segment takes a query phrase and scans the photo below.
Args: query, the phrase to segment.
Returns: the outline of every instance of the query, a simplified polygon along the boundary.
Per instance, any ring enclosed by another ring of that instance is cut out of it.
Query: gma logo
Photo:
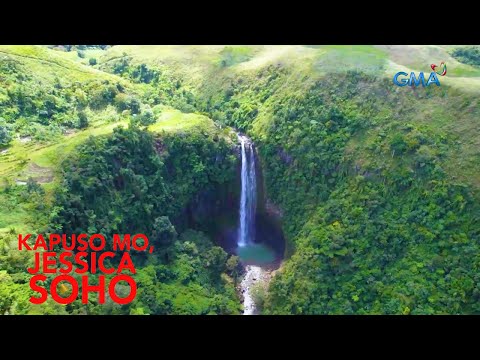
[[[398,86],[402,87],[407,85],[412,86],[419,86],[421,83],[423,87],[429,86],[433,83],[440,87],[440,83],[436,72],[431,72],[429,78],[425,83],[425,77],[423,72],[420,72],[417,78],[414,72],[411,72],[409,76],[406,72],[399,72],[394,75],[393,79],[393,83]]]

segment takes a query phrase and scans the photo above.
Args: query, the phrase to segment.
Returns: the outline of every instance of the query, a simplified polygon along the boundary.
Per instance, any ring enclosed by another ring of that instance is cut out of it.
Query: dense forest
[[[478,47],[272,46],[200,46],[196,47],[59,45],[47,47],[34,46],[0,47],[0,188],[0,314],[240,314],[243,308],[236,287],[243,271],[238,257],[223,250],[215,240],[215,225],[225,211],[226,198],[237,198],[238,145],[234,130],[248,134],[255,142],[263,175],[265,198],[279,209],[288,248],[262,299],[262,314],[446,314],[479,313],[480,285],[480,210],[479,115],[480,70],[476,61]],[[39,306],[28,303],[31,294],[25,269],[32,260],[15,246],[18,232],[102,233],[109,237],[115,233],[147,233],[157,248],[154,254],[134,254],[139,292],[135,302],[120,307],[110,300],[102,307],[92,297],[86,306],[77,301],[64,307],[51,301]],[[433,55],[447,60],[449,72],[440,87],[396,88],[390,78],[400,66],[427,73]]]

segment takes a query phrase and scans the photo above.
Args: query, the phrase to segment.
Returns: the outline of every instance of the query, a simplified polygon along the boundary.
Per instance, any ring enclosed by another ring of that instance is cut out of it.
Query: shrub
[[[86,128],[89,126],[89,121],[87,116],[85,112],[83,111],[78,112],[77,128],[81,129]]]
[[[106,83],[108,84],[104,84],[92,91],[91,96],[90,106],[94,109],[100,109],[105,107],[113,102],[115,98],[118,93],[116,86]]]
[[[119,111],[130,110],[131,114],[138,114],[140,111],[140,105],[141,105],[140,101],[136,98],[132,96],[122,93],[118,93],[113,100],[114,104]]]
[[[81,89],[76,89],[73,95],[76,101],[78,109],[79,108],[85,108],[88,104],[88,98],[86,93]]]
[[[137,117],[138,119],[139,124],[143,126],[148,126],[155,123],[156,121],[156,119],[153,112],[149,106],[146,106],[145,108],[139,116]]]
[[[125,53],[123,53],[122,58],[119,59],[114,62],[113,65],[112,70],[114,74],[122,74],[128,70],[129,64],[130,61],[127,54]]]
[[[120,111],[130,110],[129,109],[129,97],[127,94],[123,93],[119,93],[115,96],[114,101],[114,106]]]
[[[96,58],[90,58],[89,61],[89,65],[93,66],[97,64],[97,62]]]
[[[41,186],[36,180],[31,177],[27,178],[26,191],[30,194],[35,192],[41,194],[45,193],[44,192],[44,190]]]
[[[257,310],[261,312],[263,310],[265,302],[266,296],[266,292],[265,285],[262,283],[256,283],[251,286],[251,294],[256,306]]]
[[[148,83],[146,84],[153,82],[158,81],[160,75],[158,71],[151,69],[150,70],[146,64],[141,64],[132,70],[132,75],[131,73],[132,78],[139,82]]]
[[[478,46],[464,46],[466,47],[461,47],[455,48],[452,52],[452,56],[458,60],[459,61],[463,63],[475,66],[480,66],[480,47]]]
[[[11,141],[12,139],[11,134],[9,130],[6,125],[0,125],[0,146],[4,146],[8,145]]]

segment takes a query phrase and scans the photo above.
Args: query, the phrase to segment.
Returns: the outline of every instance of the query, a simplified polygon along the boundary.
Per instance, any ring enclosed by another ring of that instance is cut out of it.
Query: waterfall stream
[[[253,144],[249,139],[239,134],[239,139],[241,143],[241,156],[242,160],[241,171],[241,194],[239,214],[240,214],[240,220],[237,244],[242,247],[255,242],[255,220],[257,201],[256,174],[255,154]]]
[[[254,145],[246,136],[238,135],[241,146],[241,192],[239,214],[239,225],[237,241],[238,247],[244,248],[255,243],[255,221],[257,202],[256,169]],[[248,265],[245,269],[245,275],[240,285],[244,299],[244,315],[252,315],[256,313],[256,306],[251,292],[252,286],[263,277],[263,269],[258,266]]]
[[[239,212],[239,221],[236,236],[236,253],[244,267],[245,272],[239,287],[243,298],[243,315],[254,315],[261,312],[259,301],[264,297],[274,269],[278,268],[284,249],[284,245],[278,246],[278,242],[283,243],[284,239],[281,230],[270,222],[266,216],[263,202],[264,195],[256,195],[263,194],[261,167],[258,167],[254,143],[247,137],[239,134],[238,137],[241,149],[241,173],[240,178],[241,182]],[[272,247],[272,238],[277,241],[277,248]],[[259,211],[257,215],[257,202],[260,198]],[[257,187],[257,177],[259,181]]]

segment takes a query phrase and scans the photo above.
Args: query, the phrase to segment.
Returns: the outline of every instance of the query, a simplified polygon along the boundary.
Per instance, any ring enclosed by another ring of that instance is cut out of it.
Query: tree
[[[471,65],[476,66],[480,66],[480,47],[478,46],[463,46],[465,47],[461,47],[455,48],[452,52],[452,56],[459,60],[461,62]]]
[[[131,114],[137,114],[140,112],[140,108],[141,106],[140,101],[136,98],[132,96],[122,93],[117,93],[113,100],[114,104],[117,108],[119,111],[130,110]]]
[[[214,275],[219,276],[225,271],[226,267],[227,254],[221,247],[215,246],[208,250],[205,256],[205,266],[210,269]]]
[[[0,146],[5,146],[9,144],[11,142],[12,138],[10,132],[6,126],[4,125],[0,125]]]
[[[65,306],[54,301],[54,300],[50,298],[42,304],[36,305],[30,305],[28,313],[30,315],[69,315],[69,314],[66,310]]]
[[[141,125],[146,127],[150,125],[155,123],[156,121],[153,111],[149,108],[151,107],[146,107],[143,111],[138,117],[138,121],[140,124]]]
[[[228,258],[228,259],[226,263],[226,267],[227,273],[234,279],[235,285],[237,282],[238,277],[240,270],[240,266],[239,257],[234,255],[233,255]]]
[[[130,311],[130,315],[146,315],[149,313],[142,307],[138,307],[136,308],[132,308]]]
[[[78,114],[78,116],[77,127],[80,129],[87,128],[89,125],[89,121],[87,116],[85,112],[84,111],[80,111]]]
[[[251,288],[250,292],[253,299],[255,303],[257,310],[261,312],[263,310],[266,298],[267,297],[266,292],[266,285],[260,282],[252,285]]]
[[[41,186],[34,178],[30,177],[27,180],[26,189],[29,194],[31,194],[35,192],[38,193],[42,194],[44,193],[44,189]]]
[[[166,245],[167,244],[171,244],[175,239],[177,235],[175,228],[171,223],[168,216],[161,216],[156,218],[154,224],[153,238],[162,244]]]
[[[97,62],[96,58],[90,58],[89,61],[89,65],[93,66],[97,64]]]
[[[128,106],[132,114],[138,114],[140,111],[141,104],[139,100],[135,97],[129,97]]]
[[[14,293],[15,286],[11,277],[6,271],[0,271],[0,315],[5,315],[3,314],[11,313],[11,309],[15,301],[15,291]]]
[[[400,133],[396,133],[393,137],[390,143],[391,148],[397,155],[402,154],[406,151],[408,147],[405,141],[404,136]]]

